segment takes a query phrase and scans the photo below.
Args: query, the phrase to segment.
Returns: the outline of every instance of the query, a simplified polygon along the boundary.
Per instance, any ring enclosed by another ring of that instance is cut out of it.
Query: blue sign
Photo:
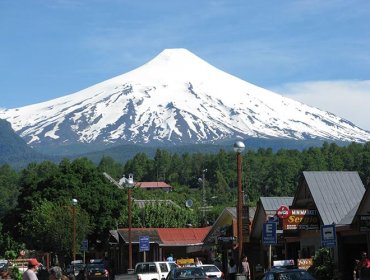
[[[86,251],[84,252],[88,251],[88,240],[86,239],[82,241],[81,246],[81,251]]]
[[[139,251],[142,252],[146,251],[150,251],[150,243],[149,236],[140,236],[139,239]]]
[[[263,244],[268,245],[273,245],[277,244],[277,223],[273,222],[268,222],[263,224],[262,237]]]
[[[332,225],[322,225],[321,228],[321,243],[322,247],[326,247],[331,248],[336,247],[336,233],[335,226],[334,224]]]

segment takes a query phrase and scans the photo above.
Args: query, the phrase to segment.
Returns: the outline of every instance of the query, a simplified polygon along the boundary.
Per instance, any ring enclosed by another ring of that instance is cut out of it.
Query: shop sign
[[[288,217],[289,215],[289,207],[285,205],[281,205],[277,210],[276,213],[279,218],[284,219]]]
[[[286,230],[316,230],[320,229],[320,220],[317,213],[317,210],[307,209],[290,209],[289,214],[287,218],[283,219],[283,229]]]
[[[370,232],[370,215],[360,215],[359,218],[359,228],[360,226],[359,230],[362,232]]]
[[[297,262],[298,268],[302,269],[307,270],[313,265],[313,262],[312,258],[306,258],[304,259],[297,259]]]

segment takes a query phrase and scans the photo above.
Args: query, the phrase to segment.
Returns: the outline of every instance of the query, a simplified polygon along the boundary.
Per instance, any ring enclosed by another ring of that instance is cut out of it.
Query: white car
[[[224,273],[215,265],[211,264],[203,264],[201,265],[197,265],[202,268],[204,268],[203,269],[208,277],[212,279],[225,279]]]

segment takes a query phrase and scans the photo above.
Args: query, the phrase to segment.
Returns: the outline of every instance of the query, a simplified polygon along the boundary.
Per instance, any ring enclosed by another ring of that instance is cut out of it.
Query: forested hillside
[[[118,189],[103,176],[103,171],[118,179],[124,174],[133,173],[135,181],[165,181],[174,187],[173,192],[133,190],[133,199],[166,199],[174,201],[179,207],[173,206],[149,205],[142,209],[134,206],[133,227],[183,227],[190,224],[196,227],[213,222],[226,206],[236,206],[236,153],[221,150],[215,154],[178,154],[158,149],[153,159],[142,153],[137,154],[123,165],[109,157],[103,157],[98,165],[85,158],[73,160],[64,159],[58,164],[48,161],[30,164],[22,170],[16,171],[7,165],[0,166],[0,215],[1,221],[0,256],[7,250],[14,249],[18,250],[23,248],[57,252],[61,256],[70,257],[72,242],[71,230],[72,198],[78,199],[77,211],[78,227],[77,233],[78,241],[88,238],[91,246],[98,249],[106,244],[109,230],[118,227],[127,227],[127,191]],[[246,195],[246,201],[253,206],[260,196],[293,196],[302,171],[339,171],[343,170],[358,171],[365,186],[370,185],[370,143],[363,145],[354,143],[346,147],[340,147],[335,144],[326,144],[318,148],[310,148],[303,151],[293,150],[281,150],[274,152],[270,149],[249,150],[242,154],[243,185]],[[207,205],[212,207],[204,219],[200,208],[203,204],[203,185],[205,189],[205,200]],[[192,209],[185,208],[185,202],[191,198],[194,203]],[[200,181],[205,169],[205,181]]]

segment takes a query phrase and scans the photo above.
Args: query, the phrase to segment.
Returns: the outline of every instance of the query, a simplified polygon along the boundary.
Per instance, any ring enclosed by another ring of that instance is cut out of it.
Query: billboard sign
[[[283,230],[319,230],[320,226],[320,220],[316,210],[308,209],[290,209],[288,217],[283,219]]]

